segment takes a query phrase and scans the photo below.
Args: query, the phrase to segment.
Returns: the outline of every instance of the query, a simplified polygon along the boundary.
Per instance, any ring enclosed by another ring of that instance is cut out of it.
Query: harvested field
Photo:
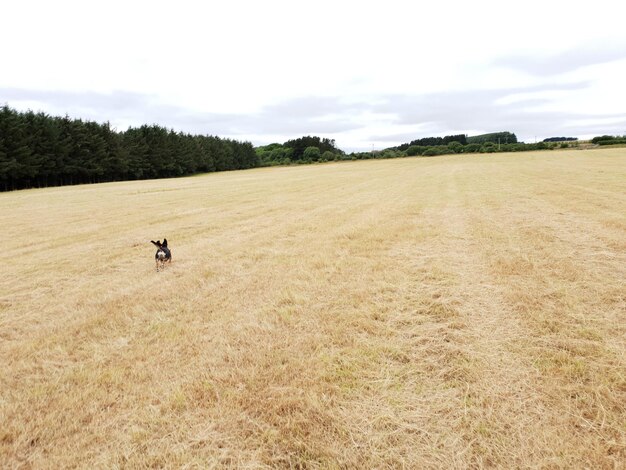
[[[4,258],[0,283],[0,464],[4,468],[286,467],[327,468],[463,468],[472,467],[625,468],[626,455],[626,148],[365,161],[220,173],[187,178],[43,189],[0,194]],[[151,240],[165,238],[169,240],[174,262],[157,274]]]

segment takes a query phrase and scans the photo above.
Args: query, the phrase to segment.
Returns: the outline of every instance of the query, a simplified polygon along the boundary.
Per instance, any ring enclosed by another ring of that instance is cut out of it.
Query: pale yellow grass
[[[288,467],[329,468],[625,468],[626,459],[626,149],[613,149],[358,162],[232,172],[180,179],[33,190],[0,194],[0,220],[3,230],[0,303],[0,468]],[[174,263],[157,274],[150,239],[169,239]]]

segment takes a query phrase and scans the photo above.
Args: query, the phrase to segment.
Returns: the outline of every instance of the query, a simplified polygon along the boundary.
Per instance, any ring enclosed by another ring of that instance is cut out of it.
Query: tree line
[[[551,138],[547,138],[543,139],[543,142],[563,142],[576,141],[579,139],[576,137],[549,137]]]
[[[626,144],[626,135],[621,136],[617,135],[616,136],[610,135],[604,135],[595,137],[590,141],[593,143],[601,146],[612,145],[622,145]]]
[[[171,177],[206,172],[252,168],[261,165],[258,156],[250,142],[243,142],[206,135],[195,135],[174,131],[158,125],[147,125],[118,132],[106,123],[51,116],[41,112],[19,112],[6,106],[0,107],[0,191],[28,188],[114,181]]]
[[[484,144],[490,142],[494,144],[514,144],[518,143],[517,136],[513,133],[506,131],[500,132],[490,133],[467,137],[467,144]]]
[[[0,191],[28,188],[128,180],[174,177],[208,172],[243,169],[264,166],[313,163],[330,161],[372,159],[469,153],[515,152],[578,146],[578,142],[554,142],[574,139],[557,137],[533,144],[519,143],[514,133],[499,132],[474,136],[458,135],[419,138],[405,144],[380,151],[345,153],[336,146],[335,140],[316,136],[308,136],[254,148],[250,142],[242,142],[209,135],[195,135],[179,132],[157,125],[145,125],[118,132],[108,124],[48,115],[44,113],[19,112],[6,106],[0,107]],[[626,144],[626,136],[605,136],[592,138],[592,143],[599,145]]]
[[[349,154],[346,159],[352,160],[369,159],[381,159],[420,156],[425,157],[454,154],[474,154],[479,153],[486,154],[502,152],[515,152],[545,150],[551,150],[557,148],[556,144],[540,142],[531,144],[521,143],[498,144],[491,142],[486,142],[482,144],[474,143],[469,143],[463,146],[460,142],[453,141],[446,145],[430,146],[426,146],[412,145],[405,150],[401,150],[396,147],[391,147],[381,151],[365,152],[361,152]],[[560,146],[568,146],[568,144],[564,143]]]
[[[395,148],[402,151],[406,151],[409,147],[414,146],[420,146],[424,147],[437,146],[447,145],[452,142],[457,142],[463,145],[467,145],[467,136],[464,134],[457,135],[452,135],[441,137],[427,137],[414,140],[408,143],[402,144]]]
[[[396,147],[391,147],[392,150],[407,151],[411,148],[424,149],[434,147],[452,146],[452,148],[459,149],[461,145],[464,147],[471,144],[478,144],[478,146],[472,146],[472,152],[478,151],[483,144],[493,143],[494,144],[514,144],[518,143],[516,135],[508,131],[469,136],[463,134],[453,135],[449,135],[442,137],[426,137],[414,140],[408,143],[402,144]],[[409,156],[417,155],[414,149]]]
[[[454,135],[450,135],[442,137],[427,137],[414,140],[396,147],[391,147],[380,152],[384,155],[403,156],[433,156],[446,154],[463,153],[491,153],[499,151],[517,151],[542,149],[548,147],[519,143],[515,134],[507,131],[472,136],[468,136],[464,134]]]

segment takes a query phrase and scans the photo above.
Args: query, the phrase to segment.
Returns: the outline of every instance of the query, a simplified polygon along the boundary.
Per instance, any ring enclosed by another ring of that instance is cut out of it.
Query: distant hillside
[[[516,143],[518,142],[517,138],[515,134],[507,131],[491,133],[468,137],[467,140],[468,144],[476,143],[477,144],[481,144],[489,142],[496,143],[504,144],[511,143]]]
[[[412,146],[438,146],[447,145],[453,142],[457,142],[463,145],[467,145],[467,136],[463,134],[457,135],[450,135],[443,137],[427,137],[414,140],[408,143],[403,144],[394,148],[402,151],[408,150],[407,149]]]
[[[468,136],[464,134],[454,135],[450,135],[442,137],[426,137],[413,140],[410,142],[402,144],[396,147],[391,147],[392,150],[406,151],[412,147],[434,147],[447,146],[455,141],[465,147],[468,144],[484,144],[490,142],[496,144],[512,144],[519,143],[515,134],[507,131],[502,132],[491,133],[474,136]]]

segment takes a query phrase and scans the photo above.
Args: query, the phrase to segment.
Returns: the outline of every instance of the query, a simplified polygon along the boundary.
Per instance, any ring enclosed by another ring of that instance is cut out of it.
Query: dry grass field
[[[233,172],[176,179],[32,190],[0,194],[3,257],[0,282],[0,468],[264,468],[626,468],[626,148],[366,161]],[[169,240],[174,262],[157,274],[151,238]]]

